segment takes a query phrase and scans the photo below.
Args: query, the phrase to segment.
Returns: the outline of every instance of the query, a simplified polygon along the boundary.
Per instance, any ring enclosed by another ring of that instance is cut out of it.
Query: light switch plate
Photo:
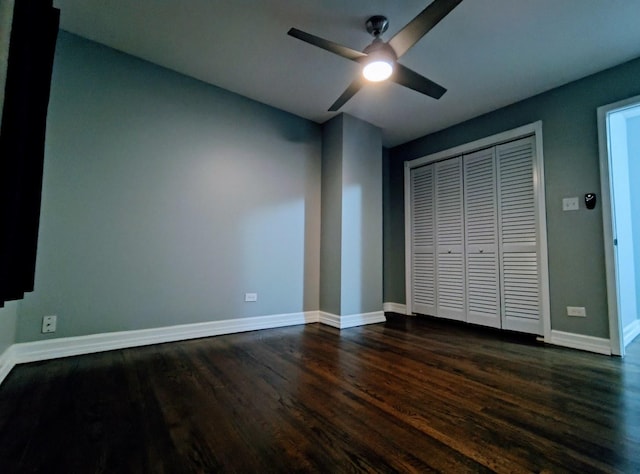
[[[577,197],[571,197],[569,198],[563,198],[562,203],[563,212],[564,211],[570,211],[579,210],[579,198]]]
[[[257,300],[257,293],[245,293],[245,302],[256,302]]]

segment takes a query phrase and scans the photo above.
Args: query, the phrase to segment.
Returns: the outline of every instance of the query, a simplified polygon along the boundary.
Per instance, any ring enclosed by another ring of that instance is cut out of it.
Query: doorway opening
[[[640,184],[640,96],[598,108],[598,120],[600,151],[600,162],[607,286],[611,350],[613,354],[624,356],[625,349],[640,333],[640,240],[640,200],[634,197]]]

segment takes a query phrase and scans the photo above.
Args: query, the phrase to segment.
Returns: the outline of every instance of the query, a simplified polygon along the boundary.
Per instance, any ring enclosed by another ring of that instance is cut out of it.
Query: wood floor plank
[[[230,472],[640,472],[640,341],[632,344],[623,359],[546,346],[528,337],[459,325],[438,320],[389,315],[386,323],[340,331],[316,324],[245,333],[88,355],[16,366],[0,388],[0,472],[147,472],[151,473]]]

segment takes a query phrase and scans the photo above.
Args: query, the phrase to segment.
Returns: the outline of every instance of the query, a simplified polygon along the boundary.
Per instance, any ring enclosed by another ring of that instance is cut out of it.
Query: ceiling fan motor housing
[[[369,18],[366,22],[366,28],[369,33],[374,36],[378,37],[384,33],[388,29],[389,23],[388,19],[384,16],[380,15],[376,15]]]
[[[391,61],[395,62],[397,59],[395,52],[391,46],[383,41],[380,37],[376,37],[371,44],[366,47],[363,51],[371,59],[376,56],[380,56]]]
[[[350,60],[360,63],[364,78],[373,82],[380,82],[390,78],[399,85],[406,87],[438,100],[446,91],[444,87],[397,63],[397,59],[402,56],[427,33],[464,0],[429,0],[427,6],[423,10],[401,29],[387,42],[383,41],[381,36],[388,30],[389,20],[384,15],[375,15],[368,18],[365,23],[366,29],[375,39],[361,52],[336,43],[293,28],[289,30],[288,34],[303,41]],[[338,110],[360,90],[364,84],[360,78],[354,80],[328,110],[334,112]]]

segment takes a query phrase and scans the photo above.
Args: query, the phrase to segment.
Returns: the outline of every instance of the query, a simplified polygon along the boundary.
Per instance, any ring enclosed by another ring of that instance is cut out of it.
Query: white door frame
[[[611,353],[616,355],[624,356],[623,329],[620,323],[618,308],[618,295],[616,259],[614,245],[615,218],[612,206],[610,164],[610,149],[607,118],[610,113],[617,112],[640,105],[640,96],[634,97],[599,107],[597,111],[600,171],[604,245],[609,325]]]
[[[531,135],[535,136],[536,153],[534,158],[536,170],[534,185],[537,215],[537,227],[539,239],[539,260],[541,264],[540,275],[541,303],[542,313],[541,317],[544,342],[551,342],[551,331],[549,285],[545,190],[542,127],[542,121],[538,121],[523,126],[419,158],[405,162],[404,179],[405,233],[405,271],[406,315],[413,314],[412,303],[413,299],[412,288],[412,247],[411,224],[411,170],[417,167],[475,151],[484,148],[511,141]]]

